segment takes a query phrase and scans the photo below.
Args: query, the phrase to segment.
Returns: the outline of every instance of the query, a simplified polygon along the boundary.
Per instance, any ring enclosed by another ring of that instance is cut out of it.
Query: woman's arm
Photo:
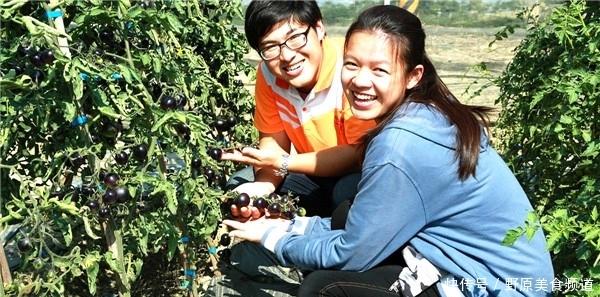
[[[417,189],[405,172],[393,164],[385,164],[364,169],[359,192],[350,210],[345,229],[313,233],[302,235],[291,233],[283,233],[272,230],[263,235],[261,242],[268,248],[275,252],[278,258],[285,264],[292,264],[309,269],[338,269],[354,271],[364,271],[378,264],[414,237],[426,223],[426,216],[420,195]]]

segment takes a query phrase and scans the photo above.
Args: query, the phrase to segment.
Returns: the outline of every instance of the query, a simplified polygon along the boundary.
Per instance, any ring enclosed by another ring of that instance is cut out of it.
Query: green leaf
[[[97,276],[99,269],[99,261],[101,258],[97,252],[92,252],[94,253],[87,254],[81,264],[85,270],[87,275],[88,285],[89,290],[92,295],[95,295],[96,289],[96,284]]]
[[[594,222],[597,221],[598,217],[598,211],[596,206],[595,205],[591,213],[591,217]]]
[[[559,121],[564,124],[572,124],[573,122],[573,118],[569,116],[565,115],[561,115],[560,119]]]
[[[180,33],[183,26],[182,25],[177,18],[172,14],[169,13],[165,15],[171,27],[175,32]]]
[[[525,231],[524,231],[522,227],[516,227],[518,228],[511,229],[506,233],[505,237],[502,242],[503,245],[507,246],[511,246],[517,241],[519,237],[523,235]]]
[[[167,112],[165,115],[154,124],[151,130],[153,132],[155,132],[160,128],[169,120],[174,117],[174,112]]]
[[[87,216],[83,216],[83,219],[85,231],[87,235],[91,238],[95,240],[102,238],[98,236],[93,232],[93,231],[90,225],[90,224],[89,220]]]

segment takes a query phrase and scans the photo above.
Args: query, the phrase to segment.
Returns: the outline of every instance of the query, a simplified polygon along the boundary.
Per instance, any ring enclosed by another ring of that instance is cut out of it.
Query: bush
[[[550,16],[543,21],[533,22],[525,38],[516,50],[515,57],[499,79],[500,93],[497,103],[501,104],[502,111],[497,122],[501,151],[521,182],[533,203],[547,236],[549,248],[552,253],[556,276],[563,281],[567,278],[589,285],[564,294],[598,296],[600,291],[600,222],[597,216],[600,203],[600,3],[592,1],[569,1],[554,9]]]
[[[232,26],[231,20],[242,15],[239,3],[233,1],[201,0],[180,1],[162,0],[129,1],[73,0],[42,2],[15,0],[2,2],[0,106],[0,207],[3,236],[9,239],[5,247],[13,273],[13,283],[5,288],[10,295],[55,296],[118,293],[122,296],[129,296],[139,276],[148,263],[167,263],[174,259],[183,271],[175,288],[164,288],[164,283],[147,281],[161,290],[198,294],[194,276],[202,273],[211,248],[211,237],[220,219],[221,187],[232,168],[221,166],[206,152],[210,148],[252,143],[256,135],[250,123],[252,102],[238,75],[250,75],[253,69],[242,59],[247,50],[243,36]]]

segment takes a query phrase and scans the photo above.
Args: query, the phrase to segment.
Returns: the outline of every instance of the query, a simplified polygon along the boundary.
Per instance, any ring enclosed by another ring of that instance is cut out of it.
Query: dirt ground
[[[493,106],[498,94],[498,88],[494,86],[487,88],[479,95],[473,97],[465,92],[468,88],[471,93],[489,81],[487,77],[497,77],[503,71],[514,55],[513,51],[524,36],[524,32],[518,30],[507,39],[495,43],[492,47],[488,47],[498,29],[490,28],[464,28],[429,26],[425,24],[427,48],[428,53],[442,79],[456,96],[464,103]],[[344,28],[328,28],[329,38],[342,45]],[[253,51],[246,56],[248,61],[254,65],[258,64],[259,56]],[[489,69],[487,74],[475,70],[474,66],[484,61]],[[253,82],[248,81],[246,85],[252,92],[254,86]]]

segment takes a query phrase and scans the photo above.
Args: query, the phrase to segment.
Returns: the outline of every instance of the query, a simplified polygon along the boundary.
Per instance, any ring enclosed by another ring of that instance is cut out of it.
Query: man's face
[[[279,78],[284,80],[294,87],[303,92],[308,93],[315,86],[323,55],[322,40],[324,36],[324,28],[320,20],[315,27],[309,28],[309,26],[290,19],[282,21],[274,25],[261,39],[259,43],[259,51],[271,46],[278,45],[285,42],[291,38],[296,38],[308,29],[306,45],[293,50],[284,45],[280,46],[280,52],[278,56],[265,62],[270,71]]]

